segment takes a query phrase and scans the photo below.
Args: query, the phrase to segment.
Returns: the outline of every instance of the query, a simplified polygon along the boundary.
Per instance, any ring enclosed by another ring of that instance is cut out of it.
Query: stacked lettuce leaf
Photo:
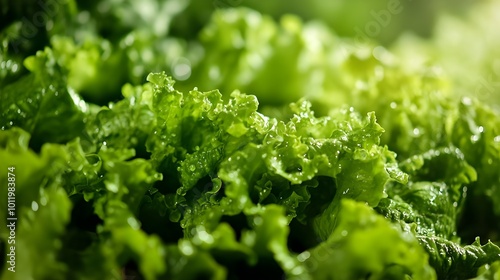
[[[39,40],[27,40],[24,32],[27,22],[14,20],[0,32],[0,171],[0,182],[7,182],[7,167],[16,167],[16,203],[18,222],[16,233],[16,273],[8,272],[6,262],[8,228],[1,227],[2,279],[222,279],[466,279],[500,279],[500,114],[495,106],[471,90],[474,86],[470,81],[460,82],[461,71],[450,71],[453,59],[442,49],[439,37],[424,41],[408,37],[397,43],[393,50],[371,43],[340,37],[320,22],[303,22],[299,17],[287,15],[279,20],[244,7],[216,10],[197,36],[179,36],[188,29],[180,15],[197,10],[182,1],[145,1],[141,6],[131,1],[57,2],[57,12],[36,35]],[[1,189],[0,218],[7,218],[6,188]],[[23,12],[15,5],[0,3],[21,17]],[[427,50],[412,58],[407,53],[418,48]],[[494,41],[485,49],[493,53],[498,42]],[[490,97],[499,95],[492,84]],[[37,9],[29,5],[24,14]]]

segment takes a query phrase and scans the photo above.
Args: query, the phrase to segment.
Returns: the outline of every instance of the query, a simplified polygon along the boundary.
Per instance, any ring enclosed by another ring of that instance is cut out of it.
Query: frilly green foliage
[[[388,48],[337,36],[320,22],[304,22],[298,16],[283,16],[279,21],[244,7],[217,10],[200,33],[177,38],[183,31],[192,30],[176,17],[197,9],[182,1],[145,1],[105,0],[82,2],[68,1],[56,4],[58,11],[37,35],[38,42],[23,41],[22,32],[29,22],[15,20],[0,32],[0,182],[6,182],[6,168],[15,166],[17,227],[16,232],[17,271],[15,275],[2,266],[2,279],[122,279],[130,275],[145,279],[393,279],[498,279],[500,252],[498,245],[500,204],[500,114],[494,107],[456,91],[456,85],[471,89],[446,62],[444,72],[430,63],[409,60],[399,46]],[[496,72],[489,63],[466,62],[482,73]],[[6,227],[0,228],[0,248],[7,248],[9,232]],[[438,46],[444,42],[434,39],[427,46],[450,60]],[[6,188],[1,188],[0,208],[6,209]],[[16,14],[21,13],[17,4],[8,7]],[[26,6],[26,13],[32,13],[33,5]],[[488,46],[488,56],[496,51]]]

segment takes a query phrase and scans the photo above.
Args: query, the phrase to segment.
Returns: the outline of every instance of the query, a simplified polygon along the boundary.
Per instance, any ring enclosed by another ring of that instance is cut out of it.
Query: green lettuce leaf
[[[62,239],[65,232],[65,228],[70,219],[72,204],[65,191],[60,186],[62,182],[62,175],[65,169],[65,164],[69,157],[63,146],[51,144],[43,145],[39,155],[28,148],[30,136],[27,132],[17,128],[4,131],[0,131],[0,156],[3,160],[0,167],[4,171],[0,177],[3,182],[7,182],[7,171],[14,174],[15,182],[15,208],[14,213],[16,218],[15,225],[15,238],[13,242],[8,242],[10,230],[6,227],[0,228],[0,236],[9,253],[11,245],[15,247],[15,274],[6,269],[11,265],[3,265],[2,278],[17,279],[66,279],[62,276],[67,270],[67,266],[59,260],[60,251],[64,249],[62,245]],[[3,199],[0,203],[1,209],[7,209],[7,199]],[[2,211],[2,219],[7,221],[7,217],[13,217],[6,211]],[[7,198],[7,186],[1,190],[2,197]],[[46,225],[51,225],[48,229]],[[40,258],[41,254],[45,258]]]
[[[281,105],[296,101],[307,93],[314,94],[320,94],[322,88],[318,88],[325,78],[321,72],[324,68],[324,61],[327,57],[326,51],[328,43],[333,43],[332,35],[321,24],[303,24],[300,19],[292,16],[284,17],[278,25],[271,18],[249,9],[239,8],[237,9],[224,9],[214,13],[210,21],[200,33],[200,40],[204,49],[204,54],[201,63],[193,63],[193,75],[187,80],[179,84],[185,89],[195,87],[205,90],[217,88],[222,92],[227,94],[236,89],[254,94],[258,97],[259,101],[266,105]]]
[[[461,246],[456,243],[439,237],[425,236],[418,236],[419,242],[429,254],[429,263],[435,268],[436,272],[440,279],[470,278],[476,276],[476,270],[486,264],[490,264],[500,260],[500,248],[496,245],[489,241],[482,246],[478,238],[472,245]]]
[[[79,93],[88,101],[101,104],[107,101],[112,101],[119,98],[119,88],[125,83],[125,79],[127,72],[123,65],[126,61],[122,50],[117,46],[112,45],[111,41],[93,36],[87,36],[83,43],[79,43],[71,37],[67,36],[53,36],[51,39],[51,44],[55,59],[60,66],[67,74],[67,84],[72,88]],[[106,73],[113,73],[113,75],[106,75]]]
[[[218,177],[222,180],[225,196],[208,200],[199,205],[200,210],[189,209],[185,214],[190,217],[183,221],[184,226],[193,226],[202,221],[216,221],[222,210],[233,216],[254,203],[279,203],[286,206],[291,218],[303,214],[296,211],[311,203],[307,189],[300,184],[313,185],[308,182],[322,175],[334,179],[334,183],[323,188],[333,188],[337,194],[328,211],[318,218],[316,229],[321,236],[328,236],[331,230],[327,228],[335,223],[321,221],[334,219],[337,205],[342,196],[365,201],[374,206],[384,195],[384,185],[391,178],[404,182],[407,177],[396,168],[394,155],[385,148],[378,145],[382,130],[371,113],[364,119],[351,109],[340,110],[335,118],[331,117],[316,118],[310,108],[310,103],[302,101],[291,106],[293,116],[287,123],[266,117],[257,112],[257,105],[255,97],[234,93],[226,104],[218,92],[202,92],[195,90],[186,95],[174,89],[172,80],[164,75],[154,74],[149,79],[154,85],[154,96],[153,109],[158,117],[157,122],[159,130],[155,130],[148,140],[148,146],[152,158],[166,177],[173,177],[171,183],[159,190],[167,193],[166,200],[172,210],[180,212],[176,205],[190,203],[185,200],[192,195],[187,193],[200,192],[201,182],[211,182]],[[209,183],[208,188],[215,193],[221,188]],[[197,211],[209,212],[212,218],[207,219]],[[203,209],[205,203],[218,209]],[[172,219],[179,219],[182,215],[174,213]],[[166,170],[177,170],[177,173],[166,173]]]
[[[399,224],[406,231],[413,232],[430,257],[430,263],[436,271],[439,279],[449,279],[473,277],[480,266],[494,262],[500,257],[498,253],[499,248],[491,242],[481,246],[478,237],[472,245],[463,245],[457,234],[458,225],[461,216],[465,210],[464,203],[468,195],[468,188],[474,188],[480,175],[467,162],[460,149],[448,147],[430,151],[420,155],[416,155],[402,162],[401,169],[409,173],[410,181],[407,185],[395,184],[389,184],[388,191],[389,197],[382,200],[375,209],[387,218]]]
[[[478,178],[477,182],[473,185],[475,194],[483,194],[490,198],[494,206],[494,211],[498,217],[500,214],[500,173],[496,172],[500,167],[500,113],[475,100],[464,98],[460,104],[458,110],[458,115],[452,131],[450,135],[451,140],[464,154],[465,159],[476,169]]]
[[[428,256],[411,233],[405,232],[399,229],[380,216],[365,204],[346,199],[340,202],[341,206],[339,212],[338,223],[327,240],[316,247],[300,254],[298,258],[305,266],[313,279],[436,279],[435,272],[428,263]]]
[[[30,133],[33,140],[30,146],[39,149],[43,143],[64,143],[83,134],[85,112],[87,108],[86,103],[82,101],[78,95],[67,86],[64,74],[55,62],[52,51],[48,47],[45,51],[41,51],[25,60],[25,65],[31,73],[2,88],[0,114],[0,127],[3,131],[13,127],[19,127]],[[53,127],[66,127],[65,133],[61,133]]]

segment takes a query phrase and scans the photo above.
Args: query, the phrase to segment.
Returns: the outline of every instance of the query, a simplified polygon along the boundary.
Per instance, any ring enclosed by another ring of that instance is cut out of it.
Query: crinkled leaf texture
[[[14,245],[16,249],[16,259],[15,274],[5,268],[2,273],[2,279],[64,279],[63,274],[69,269],[58,257],[62,248],[62,240],[66,226],[69,222],[72,205],[64,189],[60,188],[61,178],[68,156],[63,146],[49,144],[43,145],[40,154],[36,154],[27,147],[31,135],[19,128],[13,128],[6,131],[0,131],[0,155],[1,160],[0,167],[3,171],[0,178],[3,182],[7,182],[7,170],[11,167],[15,168],[11,173],[15,174],[15,211],[17,219],[16,226],[15,244],[11,243],[7,244],[10,230],[4,225],[0,230],[0,236],[7,249]],[[2,199],[0,205],[1,209],[7,209],[7,199]],[[2,197],[7,198],[7,186],[1,189]],[[7,219],[7,211],[2,211],[1,217],[5,222]],[[40,256],[44,256],[41,261]]]
[[[434,149],[422,154],[415,155],[403,161],[399,166],[410,175],[410,182],[405,185],[396,183],[387,185],[388,198],[384,198],[375,209],[389,219],[400,224],[401,228],[408,232],[412,232],[429,255],[430,262],[440,279],[472,278],[481,266],[500,260],[500,248],[490,241],[484,245],[480,244],[479,237],[472,245],[462,245],[457,234],[457,224],[464,209],[464,203],[467,196],[467,186],[472,187],[477,183],[478,175],[475,169],[467,163],[466,158],[461,150],[452,146],[438,149]]]
[[[4,130],[14,127],[22,128],[33,136],[31,146],[39,149],[43,143],[49,142],[56,143],[64,143],[80,135],[84,128],[84,113],[86,104],[67,86],[64,73],[56,64],[52,51],[48,48],[44,51],[38,51],[36,55],[27,58],[24,63],[31,73],[2,88],[0,108],[0,128]],[[59,133],[58,127],[66,127],[65,133]]]
[[[430,263],[435,269],[441,280],[444,279],[469,278],[475,276],[475,272],[481,267],[487,264],[491,264],[500,260],[500,248],[496,245],[489,241],[485,244],[481,246],[479,238],[471,245],[462,246],[456,243],[439,237],[425,236],[418,236],[419,242],[425,249],[429,253]]]
[[[472,165],[468,159],[475,149],[465,149],[467,143],[457,142],[408,155],[398,165],[394,153],[380,143],[384,131],[372,112],[363,116],[350,107],[330,111],[328,116],[316,117],[308,101],[303,100],[290,104],[288,118],[276,119],[259,113],[256,96],[233,92],[227,99],[217,91],[202,92],[197,89],[184,93],[174,89],[174,81],[163,73],[155,73],[148,76],[149,83],[135,87],[128,85],[122,88],[124,99],[104,107],[76,106],[74,114],[85,126],[62,144],[44,144],[38,154],[28,148],[29,134],[16,128],[3,131],[2,148],[9,163],[19,160],[24,172],[37,168],[42,171],[24,176],[38,182],[19,182],[19,197],[28,221],[39,219],[41,223],[20,224],[20,244],[50,252],[54,256],[43,260],[55,278],[118,278],[132,263],[145,279],[238,278],[242,273],[256,277],[286,277],[290,279],[349,279],[363,277],[374,279],[397,278],[429,279],[467,273],[468,278],[495,268],[485,267],[497,260],[497,246],[492,243],[461,246],[456,233],[457,221],[463,208],[466,187],[477,183],[482,172],[478,163]],[[47,232],[55,243],[49,246],[23,235],[23,227],[39,232],[44,222],[54,223],[54,228]],[[95,219],[95,224],[80,232],[78,219]],[[48,270],[34,268],[30,260],[23,260],[33,270],[25,272],[44,276]],[[65,206],[54,212],[42,210],[57,205],[45,201],[56,201]],[[462,123],[457,122],[456,135],[468,132]],[[296,246],[297,234],[308,241]]]
[[[339,216],[337,225],[326,241],[313,249],[301,253],[298,258],[305,266],[313,279],[435,279],[436,275],[432,267],[427,262],[428,256],[411,233],[405,232],[393,225],[365,204],[346,199],[340,202]]]
[[[229,215],[234,215],[254,204],[280,203],[286,207],[290,219],[300,215],[311,202],[308,188],[318,186],[310,182],[321,176],[331,178],[330,184],[322,186],[336,195],[325,213],[319,217],[315,230],[325,240],[331,230],[327,228],[335,223],[322,223],[321,220],[334,220],[339,199],[343,197],[365,201],[374,207],[384,195],[384,185],[391,179],[406,182],[406,176],[397,169],[393,153],[378,145],[382,129],[376,122],[374,113],[363,118],[351,109],[338,110],[335,117],[315,117],[308,102],[304,101],[290,105],[294,116],[286,122],[267,117],[257,112],[257,102],[254,97],[236,92],[225,102],[217,91],[203,92],[196,90],[184,94],[174,89],[172,80],[164,74],[151,74],[149,78],[154,88],[153,110],[157,117],[157,127],[148,140],[148,149],[159,170],[172,178],[172,184],[162,186],[167,194],[165,199],[173,211],[179,211],[177,205],[187,205],[182,226],[193,226],[203,221],[208,224],[213,220],[216,225],[222,210]],[[202,205],[184,200],[193,193],[201,193],[200,182],[208,182],[202,194],[211,194]],[[208,209],[212,218],[207,219],[201,214]],[[172,216],[174,220],[181,218],[179,213]]]
[[[390,279],[452,279],[476,276],[480,279],[498,279],[499,248],[494,242],[465,244],[460,239],[460,221],[470,204],[488,197],[492,205],[485,224],[498,237],[500,137],[499,113],[467,97],[456,103],[447,79],[432,67],[411,68],[410,61],[399,60],[384,48],[350,42],[337,37],[319,23],[304,23],[294,16],[284,16],[278,24],[269,17],[245,8],[219,10],[200,34],[200,43],[189,44],[178,38],[167,37],[173,17],[186,7],[186,1],[146,1],[147,9],[138,9],[136,4],[113,0],[88,2],[86,11],[78,16],[75,1],[70,1],[46,26],[51,48],[40,51],[20,65],[22,57],[10,49],[19,43],[24,22],[15,22],[1,35],[0,169],[16,166],[16,197],[19,219],[17,234],[19,279],[121,279],[130,271],[146,279],[282,279]],[[122,87],[122,100],[101,107],[81,100],[74,90],[88,100],[102,103],[119,97],[119,88],[125,80],[140,84],[148,71],[168,69],[186,81],[174,88],[174,80],[162,73],[149,74],[146,85]],[[22,52],[30,53],[38,47],[35,39],[20,46]],[[8,230],[2,227],[0,234],[2,249],[7,244]],[[491,72],[491,61],[487,70],[474,66],[483,73]],[[3,279],[10,277],[3,264]],[[233,89],[257,95],[247,95]]]

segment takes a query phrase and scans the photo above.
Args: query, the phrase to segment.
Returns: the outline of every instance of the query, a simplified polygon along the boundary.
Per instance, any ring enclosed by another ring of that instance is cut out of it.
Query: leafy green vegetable
[[[79,136],[84,126],[86,105],[77,94],[67,87],[65,76],[56,64],[51,50],[48,49],[41,51],[25,60],[25,64],[31,73],[6,86],[2,90],[2,99],[0,127],[4,130],[14,127],[19,127],[32,134],[35,141],[31,146],[38,148],[45,142],[63,143]],[[69,127],[63,135],[53,127],[62,127]]]
[[[436,273],[443,279],[467,278],[474,276],[474,272],[482,265],[496,261],[500,258],[500,248],[492,243],[489,242],[482,246],[478,238],[473,244],[462,247],[453,242],[436,237],[423,237],[423,236],[418,239],[422,245],[430,254],[430,263],[436,268]]]
[[[404,232],[395,227],[382,217],[378,215],[366,205],[348,200],[341,201],[339,222],[327,240],[323,243],[309,251],[302,252],[297,258],[303,261],[310,272],[313,279],[360,279],[364,278],[373,279],[404,279],[408,277],[412,279],[436,279],[434,271],[427,262],[427,256],[425,252],[419,245],[416,239],[408,232]]]
[[[496,215],[500,214],[499,198],[500,190],[500,174],[496,171],[500,166],[500,128],[499,113],[476,101],[468,99],[464,99],[460,105],[458,112],[459,116],[455,124],[451,135],[453,143],[463,151],[465,158],[470,164],[476,168],[478,175],[478,181],[475,185],[475,193],[483,193],[492,199]]]
[[[15,174],[16,181],[15,192],[15,209],[18,220],[15,226],[15,237],[14,242],[7,243],[10,232],[10,228],[3,226],[0,232],[2,242],[7,248],[14,244],[16,248],[16,258],[15,273],[5,269],[2,273],[2,278],[17,279],[46,279],[50,278],[63,279],[61,275],[67,270],[66,265],[58,260],[58,255],[62,244],[61,240],[70,217],[71,203],[65,191],[58,186],[61,182],[61,176],[64,171],[64,167],[68,157],[63,147],[57,145],[47,144],[43,146],[39,155],[28,149],[29,134],[17,127],[7,131],[0,131],[0,155],[2,159],[8,159],[0,164],[3,171],[14,165],[15,169],[10,172]],[[0,203],[1,209],[7,209],[7,199],[3,199]],[[7,171],[0,176],[3,182],[7,182]],[[2,188],[2,197],[7,198],[7,188]],[[2,219],[7,221],[7,211],[2,211]],[[39,266],[40,255],[44,255],[43,266]],[[12,220],[7,222],[12,226]],[[37,186],[34,190],[32,186]],[[48,229],[46,225],[51,225]]]
[[[495,280],[500,278],[500,275],[499,270],[500,272],[499,262],[495,262],[491,264],[492,265],[487,264],[480,268],[479,272],[477,277],[472,279],[482,280],[491,279]]]
[[[408,36],[389,48],[377,42],[342,37],[330,31],[328,26],[342,18],[324,23],[304,20],[332,13],[363,16],[364,11],[344,10],[348,3],[320,4],[317,0],[301,10],[294,1],[285,9],[276,4],[252,3],[148,0],[140,3],[125,0],[61,1],[10,4],[0,0],[0,169],[0,182],[15,182],[15,188],[1,188],[2,197],[15,195],[16,228],[14,244],[8,226],[0,229],[2,279],[315,279],[498,279],[500,216],[500,112],[473,91],[473,82],[461,79],[465,72],[450,70],[458,65],[443,46],[448,24],[465,29],[468,23],[439,23],[434,38],[413,40]],[[493,39],[484,46],[478,61],[468,57],[463,63],[482,75],[495,74],[494,50],[497,42]],[[462,20],[483,27],[476,14],[495,3],[486,3],[476,7]],[[9,259],[15,245],[15,275]],[[36,22],[36,32],[27,37],[26,30]],[[344,21],[335,30],[348,35]],[[370,7],[381,10],[384,4],[376,0]],[[7,209],[8,200],[2,198],[0,208]],[[393,14],[395,23],[408,21]],[[0,215],[5,221],[10,214],[2,210]],[[433,25],[431,21],[419,31],[423,32]],[[261,7],[262,13],[247,7]],[[282,15],[288,9],[295,15]]]
[[[177,170],[180,185],[175,194],[170,195],[175,204],[184,201],[182,197],[195,186],[198,181],[207,176],[214,178],[210,173],[216,173],[223,182],[226,196],[219,203],[229,208],[223,210],[236,214],[252,203],[286,203],[292,216],[300,215],[295,208],[307,206],[308,189],[299,185],[320,176],[335,178],[335,183],[327,188],[335,188],[336,195],[327,210],[317,218],[316,232],[325,239],[331,229],[323,229],[327,224],[322,220],[330,220],[335,217],[339,201],[343,196],[367,202],[374,207],[384,195],[384,185],[391,176],[402,181],[406,180],[404,174],[398,173],[393,154],[377,145],[382,130],[371,113],[365,121],[352,110],[340,110],[336,118],[315,118],[307,101],[292,105],[293,116],[288,123],[268,118],[256,112],[257,104],[254,97],[234,93],[226,104],[218,92],[203,93],[192,90],[187,96],[174,90],[172,80],[164,75],[150,75],[149,79],[155,84],[155,95],[154,108],[176,108],[157,112],[160,130],[153,131],[148,148],[154,161],[158,162],[161,169]],[[276,180],[282,181],[276,190],[273,186]],[[198,219],[206,219],[198,213],[193,214]],[[185,221],[194,224],[201,222]]]

